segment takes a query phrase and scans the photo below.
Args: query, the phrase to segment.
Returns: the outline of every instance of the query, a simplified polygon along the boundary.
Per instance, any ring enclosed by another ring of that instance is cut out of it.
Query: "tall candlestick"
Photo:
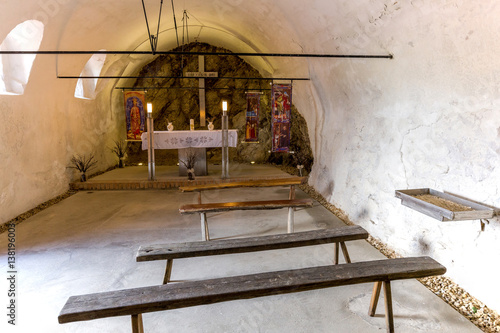
[[[154,121],[152,115],[152,107],[151,103],[147,103],[147,117],[148,139],[148,171],[149,175],[148,179],[154,182],[155,178],[155,165],[154,142]]]
[[[229,177],[228,172],[228,163],[229,165],[228,156],[228,122],[227,105],[227,101],[223,101],[222,104],[223,115],[222,116],[222,133],[221,131],[222,139],[222,179],[225,179]]]

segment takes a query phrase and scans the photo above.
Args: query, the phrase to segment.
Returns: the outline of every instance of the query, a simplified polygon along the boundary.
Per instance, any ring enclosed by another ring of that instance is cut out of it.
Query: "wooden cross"
[[[205,107],[205,77],[218,77],[218,72],[204,72],[204,56],[200,54],[198,59],[199,63],[199,72],[186,72],[185,77],[199,77],[199,95],[200,117],[200,126],[206,126],[205,119],[205,114],[206,116]]]

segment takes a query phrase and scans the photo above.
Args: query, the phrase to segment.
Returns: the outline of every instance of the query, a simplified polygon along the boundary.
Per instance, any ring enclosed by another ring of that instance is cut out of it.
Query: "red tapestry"
[[[245,142],[258,142],[259,117],[260,107],[260,93],[247,93],[247,100],[246,121]]]
[[[125,109],[126,114],[126,118],[127,140],[141,140],[141,136],[145,129],[145,93],[141,91],[138,92],[130,91],[124,93]]]
[[[290,135],[292,95],[292,85],[290,84],[283,85],[273,84],[272,89],[272,134],[273,132],[272,149],[273,152],[288,152],[290,144]]]

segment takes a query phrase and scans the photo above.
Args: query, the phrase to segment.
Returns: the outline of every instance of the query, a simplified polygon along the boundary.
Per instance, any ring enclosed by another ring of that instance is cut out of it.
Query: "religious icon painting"
[[[246,125],[245,132],[245,142],[258,142],[259,117],[260,107],[260,94],[258,91],[257,93],[249,92],[247,95]]]
[[[140,141],[142,133],[145,131],[145,93],[141,91],[130,91],[124,93],[125,109],[126,114],[126,118],[127,140],[135,140]]]
[[[273,84],[272,89],[272,131],[273,135],[272,144],[272,152],[288,152],[290,144],[291,115],[292,95],[292,84],[287,84],[283,85],[277,84]]]

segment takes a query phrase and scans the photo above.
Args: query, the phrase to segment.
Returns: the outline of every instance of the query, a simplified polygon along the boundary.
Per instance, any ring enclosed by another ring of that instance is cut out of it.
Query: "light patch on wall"
[[[85,99],[95,99],[96,95],[96,89],[98,78],[90,78],[86,79],[81,77],[95,77],[100,75],[103,66],[106,58],[106,54],[94,54],[88,61],[84,67],[77,82],[75,90],[75,97]]]
[[[3,54],[0,59],[0,94],[7,95],[22,95],[28,82],[32,66],[36,56],[35,54]],[[34,20],[28,20],[19,24],[9,33],[0,46],[0,51],[38,51],[43,37],[44,25],[40,21]]]

